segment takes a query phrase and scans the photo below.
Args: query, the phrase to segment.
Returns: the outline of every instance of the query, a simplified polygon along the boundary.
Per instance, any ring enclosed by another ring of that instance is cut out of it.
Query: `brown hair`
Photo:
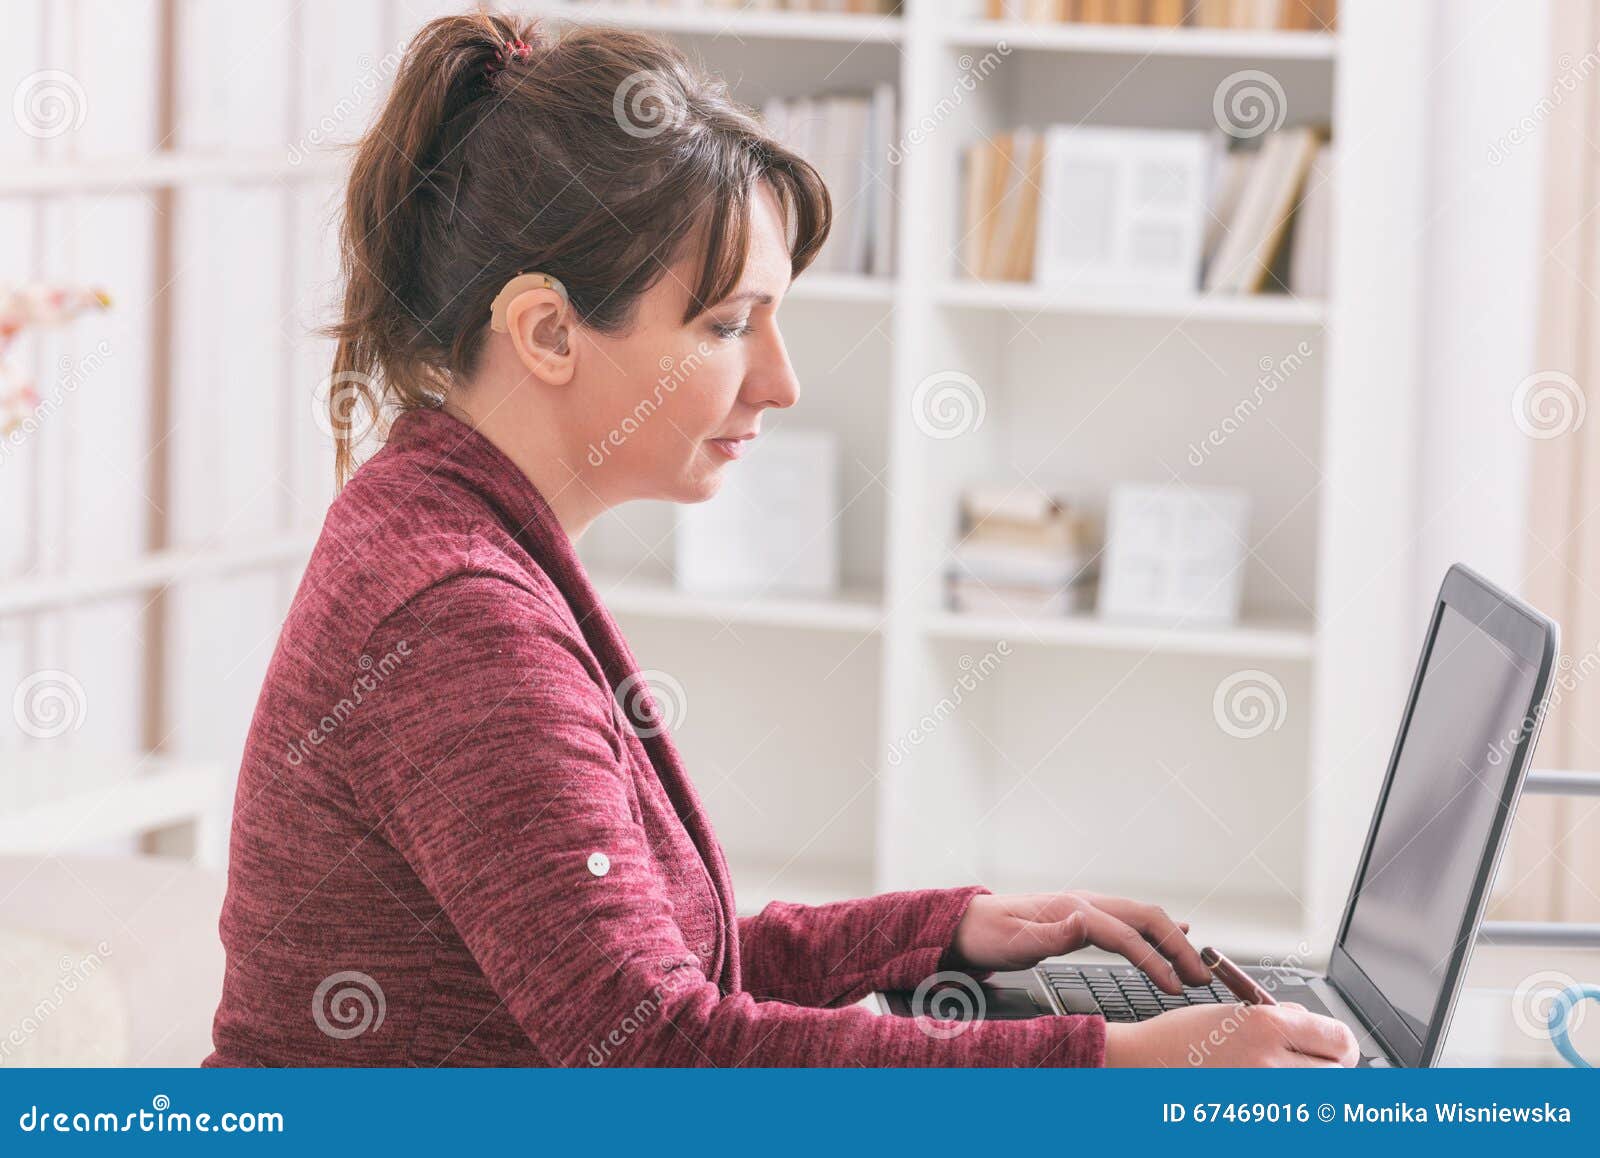
[[[808,266],[828,234],[832,213],[828,194],[814,167],[767,136],[756,119],[732,100],[722,82],[694,70],[678,50],[657,37],[620,29],[573,27],[547,35],[533,19],[479,13],[439,18],[425,25],[410,43],[382,111],[359,143],[345,198],[340,244],[344,295],[342,318],[327,330],[337,341],[329,398],[340,487],[353,469],[352,419],[358,408],[375,422],[384,409],[437,406],[451,380],[471,375],[482,348],[492,300],[508,279],[523,271],[545,271],[562,281],[579,321],[606,333],[626,328],[639,298],[697,239],[701,264],[684,321],[697,317],[735,289],[746,259],[752,191],[763,180],[771,185],[787,218],[794,274]]]

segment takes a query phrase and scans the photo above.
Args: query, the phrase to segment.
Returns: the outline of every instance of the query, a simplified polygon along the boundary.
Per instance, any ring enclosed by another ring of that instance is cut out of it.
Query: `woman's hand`
[[[1092,893],[1075,892],[1009,896],[975,895],[956,930],[950,959],[953,967],[979,971],[1027,969],[1046,957],[1068,953],[1090,945],[1118,953],[1145,972],[1157,986],[1170,993],[1180,993],[1183,985],[1209,984],[1212,976],[1187,938],[1188,925],[1175,922],[1160,907]]]
[[[1296,1002],[1273,1005],[1196,1005],[1168,1012],[1140,1023],[1107,1023],[1105,1061],[1106,1066],[1144,1066],[1295,1067],[1354,1066],[1360,1058],[1354,1034],[1338,1020],[1312,1013]]]

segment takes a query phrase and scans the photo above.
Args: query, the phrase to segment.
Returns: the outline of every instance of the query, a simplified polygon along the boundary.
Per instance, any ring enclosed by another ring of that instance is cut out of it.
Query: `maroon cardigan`
[[[1094,1065],[1103,1061],[1104,1021],[1076,1016],[975,1024],[955,1036],[925,1033],[914,1020],[879,1016],[852,1004],[874,989],[912,988],[936,971],[975,889],[910,892],[814,907],[773,902],[759,916],[737,919],[727,865],[669,735],[657,726],[633,656],[544,498],[493,444],[441,410],[402,414],[388,441],[334,502],[269,664],[243,757],[233,818],[229,884],[220,924],[228,964],[208,1065]]]

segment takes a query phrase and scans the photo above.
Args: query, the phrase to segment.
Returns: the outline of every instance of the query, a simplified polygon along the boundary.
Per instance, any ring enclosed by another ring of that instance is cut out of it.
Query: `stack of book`
[[[1135,24],[1259,30],[1332,31],[1336,17],[1336,0],[986,0],[985,15],[990,19],[1109,24]]]
[[[961,533],[947,577],[950,609],[961,613],[1036,616],[1061,616],[1093,607],[1098,554],[1093,523],[1083,513],[1054,496],[1035,489],[998,485],[972,487],[963,494],[961,504]]]
[[[891,273],[894,226],[893,167],[890,163],[896,130],[896,90],[893,84],[880,84],[870,94],[840,94],[768,100],[762,109],[763,118],[774,137],[813,163],[826,183],[832,199],[834,218],[830,236],[811,268],[818,272],[887,276]]]

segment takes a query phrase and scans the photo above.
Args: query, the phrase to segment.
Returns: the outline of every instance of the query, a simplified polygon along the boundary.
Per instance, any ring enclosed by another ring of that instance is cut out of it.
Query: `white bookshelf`
[[[610,600],[643,663],[683,683],[695,709],[677,734],[691,770],[758,795],[799,781],[829,806],[782,821],[714,787],[709,799],[747,910],[772,897],[818,901],[859,891],[981,881],[998,890],[1081,887],[1152,897],[1193,916],[1209,937],[1249,953],[1325,945],[1394,719],[1383,694],[1413,641],[1399,633],[1365,657],[1382,675],[1366,679],[1350,652],[1362,624],[1400,624],[1399,594],[1361,582],[1361,557],[1396,534],[1403,470],[1365,454],[1354,417],[1364,408],[1404,406],[1351,352],[1363,331],[1402,351],[1399,285],[1349,257],[1351,228],[1399,247],[1398,225],[1375,220],[1375,190],[1415,173],[1408,140],[1340,82],[1405,56],[1355,0],[1338,35],[1012,24],[972,19],[970,6],[909,2],[897,27],[838,39],[845,19],[607,10],[607,16],[670,32],[710,65],[743,74],[734,91],[748,103],[804,93],[891,38],[897,47],[828,89],[888,80],[898,84],[903,118],[936,106],[976,55],[1005,46],[1002,64],[898,168],[897,268],[891,281],[802,276],[781,312],[787,342],[806,393],[770,426],[826,426],[846,437],[856,476],[881,480],[867,509],[849,505],[841,517],[848,595],[839,601],[696,600],[671,592],[671,511],[618,511],[582,548],[597,571],[649,573],[645,589],[621,585]],[[977,134],[1056,121],[1204,128],[1216,84],[1243,67],[1270,70],[1304,120],[1333,124],[1335,140],[1368,139],[1337,195],[1336,297],[1098,294],[963,279],[954,262],[960,148]],[[961,485],[980,478],[1021,480],[1031,477],[1098,498],[1121,477],[1245,486],[1257,500],[1243,620],[1225,628],[1108,622],[1090,614],[1049,620],[955,614],[943,608],[939,578]],[[1315,363],[1273,397],[1273,411],[1198,473],[1182,466],[1180,450],[1226,415],[1254,381],[1258,360],[1311,343]],[[909,403],[919,380],[946,369],[970,374],[985,390],[985,424],[957,440],[934,440],[917,430]],[[1225,734],[1213,718],[1213,692],[1232,672],[1267,671],[1283,688],[1288,711],[1278,727],[1249,741]],[[890,750],[1003,641],[1009,654],[922,742],[891,761]],[[771,694],[748,720],[731,721],[724,699],[775,670],[806,686]],[[829,713],[872,703],[872,724]]]
[[[1311,327],[1318,327],[1325,321],[1326,307],[1321,301],[1297,298],[1283,292],[1247,295],[1134,293],[1125,291],[1110,291],[1093,294],[1022,283],[993,283],[951,280],[938,285],[934,299],[941,305],[976,310],[990,310],[1023,313],[1164,319],[1174,323],[1192,321]]]
[[[1145,651],[1154,654],[1185,654],[1264,659],[1309,660],[1314,654],[1314,637],[1309,623],[1297,624],[1290,621],[1245,622],[1225,627],[1153,625],[1113,621],[1087,614],[1045,619],[939,612],[925,618],[922,629],[930,637],[980,642],[1005,640],[1018,645],[1032,644],[1057,647],[1108,650]]]
[[[670,582],[591,573],[591,579],[612,613],[680,621],[761,625],[863,634],[874,634],[882,624],[883,614],[876,592],[869,589],[847,589],[830,598],[807,598],[773,594],[709,594],[680,591]]]
[[[1337,36],[1327,33],[1157,27],[985,20],[954,20],[942,30],[942,42],[960,47],[987,48],[1001,43],[1030,50],[1136,56],[1181,56],[1265,62],[1296,60],[1332,60],[1337,52]]]
[[[976,19],[976,5],[913,0],[894,18],[543,2],[533,9],[660,31],[727,76],[744,102],[894,82],[903,119],[941,106],[973,59],[1005,45],[1003,61],[897,166],[897,268],[890,279],[806,274],[786,299],[781,322],[805,395],[765,428],[825,426],[842,438],[842,594],[828,599],[688,596],[671,586],[672,511],[637,503],[597,524],[580,548],[641,664],[682,683],[690,710],[675,732],[728,852],[745,911],[772,897],[817,902],[867,891],[980,881],[997,890],[1080,887],[1145,896],[1192,915],[1215,940],[1247,952],[1327,936],[1382,768],[1415,641],[1408,595],[1372,581],[1372,563],[1410,550],[1415,350],[1425,18],[1370,0],[1345,0],[1338,35],[1000,24]],[[174,235],[165,272],[192,271],[174,311],[172,384],[117,379],[131,396],[166,390],[180,429],[162,448],[179,502],[147,549],[95,556],[42,545],[0,585],[0,658],[17,670],[98,662],[81,640],[136,642],[150,629],[161,659],[95,691],[96,722],[162,680],[160,736],[174,756],[235,764],[274,634],[315,532],[329,483],[325,441],[309,423],[311,387],[328,371],[328,346],[297,336],[316,315],[331,268],[317,225],[342,172],[331,150],[294,164],[285,148],[349,93],[362,59],[377,60],[437,4],[376,0],[324,9],[268,0],[240,26],[271,31],[252,59],[271,98],[238,77],[222,9],[179,2],[180,106],[198,118],[171,131],[138,125],[86,148],[40,147],[28,164],[0,166],[0,198],[25,207],[17,235],[48,234],[45,204],[171,198]],[[962,280],[954,263],[960,149],[980,133],[1059,122],[1207,128],[1216,83],[1238,68],[1264,68],[1283,84],[1295,120],[1331,120],[1337,142],[1359,142],[1340,163],[1330,298],[1091,295]],[[968,481],[1031,479],[1100,500],[1115,480],[1241,485],[1257,500],[1242,623],[1225,629],[950,614],[938,577],[954,524],[954,497]],[[1198,474],[1183,464],[1183,448],[1231,411],[1258,363],[1306,340],[1318,353]],[[1251,741],[1225,735],[1211,715],[1217,684],[1239,670],[1265,670],[1282,685],[1288,710],[1280,726]],[[929,439],[912,419],[911,397],[923,378],[954,369],[983,386],[986,422],[957,440]],[[44,444],[25,504],[86,492],[58,480],[92,461]],[[891,753],[1002,642],[1009,654],[924,740]],[[248,215],[250,251],[208,251],[197,211]],[[218,370],[222,350],[265,316],[280,320],[283,345]],[[81,255],[102,254],[126,233],[118,217],[81,242]],[[155,74],[132,48],[116,56],[133,92]],[[154,594],[179,594],[153,630],[139,617]],[[70,23],[42,16],[49,45],[73,44]],[[143,509],[133,488],[107,524],[120,527]],[[94,90],[99,128],[127,110]],[[128,747],[151,734],[130,711]]]
[[[861,43],[893,43],[901,40],[903,26],[899,16],[774,10],[737,10],[728,6],[692,5],[673,7],[630,0],[578,0],[570,6],[573,18],[599,23],[618,24],[663,34],[741,40],[773,40]],[[548,12],[555,8],[548,0],[531,6]]]

